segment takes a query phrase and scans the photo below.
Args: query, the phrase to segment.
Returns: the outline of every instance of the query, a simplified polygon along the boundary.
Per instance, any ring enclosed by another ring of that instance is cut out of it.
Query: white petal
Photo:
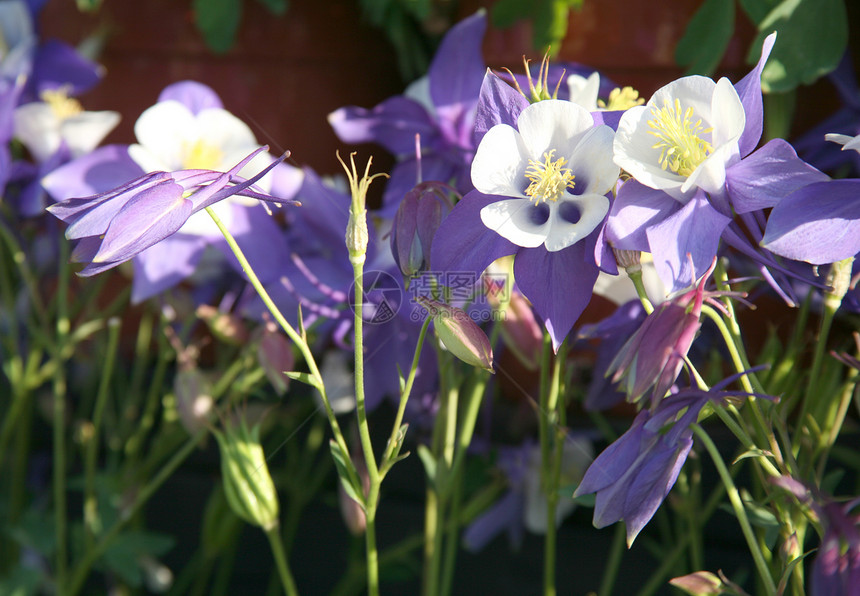
[[[550,224],[551,216],[544,223],[538,224],[534,221],[535,210],[543,208],[535,205],[526,199],[508,199],[492,203],[482,208],[480,212],[482,222],[487,227],[518,246],[533,248],[542,245],[546,239]]]
[[[555,252],[571,246],[591,234],[602,222],[609,210],[609,200],[603,195],[590,194],[578,196],[567,195],[551,207],[551,214],[549,219],[550,229],[545,241],[545,245],[548,251]],[[565,208],[565,204],[569,206],[575,206],[579,212],[579,219],[575,224],[562,217],[562,212]]]
[[[166,170],[177,170],[182,169],[182,156],[184,148],[190,143],[194,143],[199,138],[199,130],[195,117],[186,106],[177,101],[171,100],[157,103],[144,111],[138,119],[135,125],[135,134],[140,145],[144,146],[152,155],[155,159],[164,164]]]
[[[56,152],[60,145],[61,140],[60,131],[60,122],[49,105],[43,102],[33,102],[18,107],[13,114],[13,136],[20,140],[38,162],[43,162]]]
[[[855,136],[853,137],[848,135],[833,133],[829,133],[824,136],[827,141],[834,142],[843,145],[842,150],[855,150],[860,152],[860,135]]]
[[[257,141],[251,129],[242,121],[226,110],[218,108],[203,110],[197,114],[196,118],[199,129],[199,140],[210,146],[219,148],[226,153],[238,148],[257,147]],[[225,164],[228,168],[236,163]]]
[[[540,161],[547,150],[555,149],[557,157],[569,155],[579,142],[580,136],[593,127],[594,123],[593,118],[588,110],[572,102],[561,100],[544,100],[529,105],[521,113],[518,118],[517,126],[530,158]]]
[[[711,116],[710,125],[713,129],[711,141],[714,149],[730,142],[736,144],[744,130],[745,124],[745,111],[743,105],[735,88],[727,78],[723,77],[716,84],[711,102]]]
[[[590,111],[594,111],[598,109],[597,103],[600,81],[599,73],[595,70],[587,79],[579,75],[572,74],[568,77],[567,81],[570,97],[570,101],[579,105]]]
[[[82,112],[63,121],[61,125],[61,134],[73,157],[80,157],[89,153],[98,146],[111,130],[113,130],[120,120],[120,113],[112,111],[100,111],[96,112]]]
[[[615,132],[608,126],[602,125],[593,127],[582,136],[579,143],[572,154],[568,156],[569,165],[575,176],[575,191],[580,194],[605,194],[614,186],[620,173],[619,168],[613,160],[613,147]]]
[[[692,107],[696,119],[701,118],[703,122],[703,128],[713,125],[712,114],[712,100],[717,84],[710,78],[698,75],[693,75],[680,78],[668,84],[656,91],[646,105],[659,109],[664,107],[666,100],[670,106],[674,106],[675,99],[679,99],[683,109]]]
[[[471,172],[472,183],[478,191],[485,194],[524,197],[523,191],[527,186],[525,175],[529,157],[518,132],[508,125],[500,124],[488,130],[480,143],[472,163]]]

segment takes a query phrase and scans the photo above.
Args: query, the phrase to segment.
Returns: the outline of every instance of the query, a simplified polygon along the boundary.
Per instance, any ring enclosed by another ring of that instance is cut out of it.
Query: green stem
[[[284,591],[287,596],[297,596],[298,592],[292,575],[289,566],[279,532],[276,526],[265,531],[267,537],[269,541]]]
[[[294,329],[282,314],[257,276],[235,239],[217,215],[211,208],[207,207],[206,210],[224,237],[228,245],[243,269],[254,289],[276,321],[301,352],[309,369],[314,386],[320,393],[335,440],[345,457],[350,453],[346,442],[329,400],[315,359],[305,338]],[[356,487],[361,485],[357,472],[352,464],[347,463],[347,469]],[[350,462],[347,456],[345,461]]]
[[[646,314],[650,314],[655,310],[647,294],[643,281],[641,266],[629,267],[626,271],[636,290],[638,296]]]
[[[68,264],[68,243],[61,240],[60,247],[58,281],[56,299],[57,320],[56,325],[56,334],[53,357],[57,364],[54,370],[53,387],[53,483],[56,552],[55,557],[55,571],[58,593],[62,596],[65,592],[68,557],[67,550],[66,481],[65,477],[67,464],[66,459],[65,429],[67,384],[63,363],[66,344],[70,329],[70,322],[67,315],[68,303],[68,291],[70,270]]]
[[[610,550],[609,557],[604,568],[603,576],[598,594],[598,596],[611,596],[612,591],[616,580],[619,574],[619,570],[626,544],[626,529],[624,524],[616,524],[613,540]]]
[[[709,453],[721,478],[733,510],[739,522],[741,529],[749,548],[759,575],[768,596],[776,595],[776,587],[767,564],[765,560],[757,538],[747,517],[744,504],[729,472],[716,446],[708,434],[696,423],[691,426],[694,433],[703,444]]]

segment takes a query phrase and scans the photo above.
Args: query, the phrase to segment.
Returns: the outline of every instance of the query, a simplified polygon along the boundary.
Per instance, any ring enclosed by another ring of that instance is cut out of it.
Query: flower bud
[[[452,208],[448,194],[454,191],[448,185],[438,182],[425,182],[417,185],[405,195],[399,206],[392,225],[391,234],[391,248],[395,261],[403,275],[407,279],[426,269],[429,264],[432,240],[443,219]]]
[[[526,298],[517,291],[513,291],[510,300],[501,323],[501,335],[507,349],[510,349],[520,362],[530,370],[534,370],[538,368],[543,338],[543,334],[532,309]]]
[[[355,153],[351,153],[350,158],[350,166],[348,167],[338,154],[338,158],[346,173],[349,181],[351,194],[350,215],[347,227],[345,240],[349,253],[351,262],[359,263],[364,261],[369,241],[369,234],[367,226],[366,196],[370,184],[377,176],[388,176],[380,172],[370,176],[370,167],[372,159],[368,159],[363,177],[359,177],[354,160]]]
[[[461,309],[422,297],[417,297],[418,303],[427,310],[432,317],[437,335],[447,349],[455,356],[468,364],[493,372],[493,358],[492,349],[488,338],[481,328]]]
[[[279,508],[277,495],[259,439],[259,424],[249,429],[244,419],[240,419],[238,423],[226,424],[223,432],[218,431],[214,432],[219,444],[224,491],[231,509],[242,519],[267,531],[278,525]]]
[[[193,436],[207,427],[209,418],[213,411],[214,402],[209,391],[209,383],[204,374],[197,367],[179,368],[174,379],[174,392],[176,399],[176,406],[180,421],[188,433]]]
[[[699,571],[687,575],[674,578],[669,583],[691,596],[715,596],[723,593],[723,582],[717,576],[710,572],[704,571]]]

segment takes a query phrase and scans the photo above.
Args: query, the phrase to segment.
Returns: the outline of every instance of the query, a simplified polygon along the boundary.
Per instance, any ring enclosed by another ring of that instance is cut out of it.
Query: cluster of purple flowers
[[[330,114],[329,122],[343,142],[377,142],[398,157],[370,229],[367,268],[394,281],[368,289],[370,304],[393,312],[382,324],[366,326],[367,366],[374,381],[367,396],[369,408],[398,393],[401,381],[396,368],[407,371],[420,325],[389,299],[392,292],[405,296],[411,278],[425,272],[469,272],[477,283],[488,269],[507,259],[515,282],[509,302],[519,308],[505,324],[512,351],[521,356],[541,323],[557,352],[595,296],[597,280],[642,268],[638,255],[646,253],[667,294],[647,317],[636,302],[619,308],[613,319],[578,334],[599,337],[604,348],[586,408],[609,406],[622,394],[640,409],[629,430],[592,462],[576,491],[577,496],[596,492],[594,523],[599,528],[623,519],[631,544],[671,490],[693,444],[691,427],[707,405],[752,395],[724,390],[737,376],[708,389],[682,386],[681,377],[700,329],[703,304],[719,293],[706,289],[717,258],[727,256],[739,271],[754,271],[789,303],[798,303],[796,281],[818,286],[797,262],[819,266],[853,258],[860,250],[860,179],[833,179],[800,157],[789,142],[777,138],[761,144],[763,121],[761,75],[776,39],[767,37],[756,65],[740,82],[691,75],[672,81],[644,101],[628,88],[598,98],[600,76],[574,65],[555,90],[546,83],[559,71],[542,66],[536,87],[528,76],[529,96],[516,81],[487,70],[480,53],[487,17],[481,12],[455,26],[443,42],[426,78],[370,110],[349,105]],[[86,264],[80,275],[93,275],[132,260],[136,302],[190,279],[201,280],[205,253],[243,274],[219,232],[201,209],[214,208],[242,247],[270,295],[289,317],[301,307],[306,325],[314,325],[323,346],[349,350],[351,269],[344,241],[350,196],[312,171],[293,167],[266,153],[245,124],[226,111],[212,89],[190,81],[169,86],[136,123],[137,144],[96,148],[104,135],[81,140],[71,133],[107,124],[94,116],[66,115],[49,145],[27,142],[44,103],[53,110],[97,80],[97,68],[60,45],[41,45],[24,36],[0,62],[0,184],[25,213],[41,211],[36,197],[47,191],[56,202],[47,211],[68,224],[65,237],[76,242],[72,260]],[[420,362],[415,416],[434,413],[436,360],[428,351]],[[15,135],[37,163],[12,164],[7,143]],[[485,516],[468,535],[476,546],[498,525]],[[260,318],[262,305],[250,290],[239,300],[245,313]],[[836,134],[828,140],[860,153],[860,136]],[[498,509],[523,509],[523,490],[517,488]],[[277,221],[261,203],[302,206],[286,210]],[[527,475],[519,463],[505,470],[518,487]],[[0,10],[23,10],[24,3],[4,2]],[[620,261],[622,250],[637,255],[636,262]]]

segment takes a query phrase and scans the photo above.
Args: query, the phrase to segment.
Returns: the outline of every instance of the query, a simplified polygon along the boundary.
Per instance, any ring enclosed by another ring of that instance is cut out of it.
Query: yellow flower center
[[[50,90],[45,90],[41,92],[40,96],[43,102],[49,105],[56,118],[62,121],[81,113],[83,109],[80,103],[75,99],[68,97],[68,90],[64,88]]]
[[[540,162],[533,160],[529,160],[529,165],[525,173],[526,178],[531,182],[524,193],[536,202],[535,204],[549,200],[556,201],[568,188],[572,189],[574,185],[574,176],[570,168],[566,168],[567,160],[562,157],[554,161],[552,157],[555,151],[554,149],[544,153],[544,161]]]
[[[209,144],[202,140],[198,139],[192,143],[185,143],[183,147],[183,152],[182,165],[183,169],[201,169],[216,170],[220,168],[223,160],[223,152],[216,146]]]
[[[662,109],[651,108],[654,119],[647,121],[650,128],[649,134],[656,136],[658,140],[652,147],[660,150],[660,163],[662,168],[687,178],[704,161],[712,151],[711,143],[701,138],[701,135],[710,133],[713,128],[703,128],[701,118],[693,122],[693,107],[682,110],[680,100],[676,98],[673,106],[666,100]]]
[[[629,86],[621,88],[616,88],[611,91],[607,102],[598,99],[598,107],[610,111],[626,110],[628,108],[640,105],[644,103],[644,98],[639,97],[638,91]]]

